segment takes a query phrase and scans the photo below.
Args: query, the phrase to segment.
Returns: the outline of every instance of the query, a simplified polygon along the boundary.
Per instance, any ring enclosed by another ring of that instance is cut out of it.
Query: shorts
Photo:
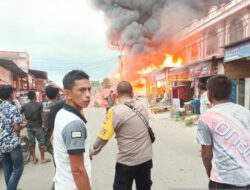
[[[30,148],[34,148],[36,144],[36,140],[38,141],[39,145],[39,147],[45,146],[45,135],[42,127],[30,127],[32,128],[28,128],[27,132],[28,134],[29,142],[29,146]]]

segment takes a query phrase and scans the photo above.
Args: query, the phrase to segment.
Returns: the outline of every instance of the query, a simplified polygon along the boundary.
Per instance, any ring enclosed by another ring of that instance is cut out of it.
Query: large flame
[[[147,74],[158,69],[158,67],[153,64],[150,65],[150,66],[140,69],[142,70],[137,71],[137,73],[142,75]]]
[[[180,57],[176,60],[175,61],[173,55],[169,54],[166,54],[164,62],[158,66],[157,66],[153,64],[152,64],[148,66],[144,67],[136,72],[139,73],[137,74],[144,75],[150,73],[157,70],[161,68],[167,68],[180,67],[183,63],[182,57],[181,59]]]
[[[165,60],[161,66],[162,68],[167,67],[180,67],[183,63],[183,62],[182,58],[178,58],[175,62],[173,56],[169,54],[166,54],[166,58]]]

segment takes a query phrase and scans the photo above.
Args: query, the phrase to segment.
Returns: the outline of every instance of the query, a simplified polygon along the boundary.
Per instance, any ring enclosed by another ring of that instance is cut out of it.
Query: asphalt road
[[[183,189],[206,189],[208,180],[205,173],[200,156],[199,147],[195,142],[195,127],[186,127],[181,123],[174,122],[169,118],[169,114],[164,113],[162,114],[151,115],[150,123],[156,134],[156,141],[153,146],[154,150],[154,166],[152,172],[152,177],[153,183],[152,190]],[[115,158],[117,150],[115,139],[112,139],[104,148],[102,152],[97,155],[92,162],[92,184],[93,190],[111,190],[114,176]],[[51,189],[53,176],[54,176],[54,167],[52,163],[32,165],[32,163],[28,163],[25,167],[24,172],[19,184],[19,188],[23,190],[47,190]],[[95,134],[101,126],[104,116],[105,110],[103,109],[91,108],[86,111],[86,116],[88,120],[88,127],[91,133],[93,142]],[[0,169],[0,190],[5,189],[4,178],[2,169]]]

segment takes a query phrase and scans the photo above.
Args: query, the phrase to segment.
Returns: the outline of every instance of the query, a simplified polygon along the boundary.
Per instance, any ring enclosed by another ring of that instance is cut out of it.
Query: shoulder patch
[[[82,132],[80,131],[72,131],[71,133],[71,137],[74,138],[81,138],[82,136]]]

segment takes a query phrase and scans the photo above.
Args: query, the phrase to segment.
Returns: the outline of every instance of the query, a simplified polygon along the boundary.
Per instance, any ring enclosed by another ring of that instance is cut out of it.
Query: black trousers
[[[123,164],[117,163],[116,166],[116,170],[114,182],[113,186],[113,190],[132,190],[132,186],[134,179],[135,181],[137,190],[150,190],[152,185],[151,176],[151,169],[153,165],[152,160],[150,160],[146,162],[139,165],[133,166],[128,166]]]
[[[250,185],[249,185],[242,187],[228,184],[224,184],[215,182],[210,180],[209,183],[209,190],[221,190],[228,189],[233,190],[237,189],[244,190],[250,190]]]

